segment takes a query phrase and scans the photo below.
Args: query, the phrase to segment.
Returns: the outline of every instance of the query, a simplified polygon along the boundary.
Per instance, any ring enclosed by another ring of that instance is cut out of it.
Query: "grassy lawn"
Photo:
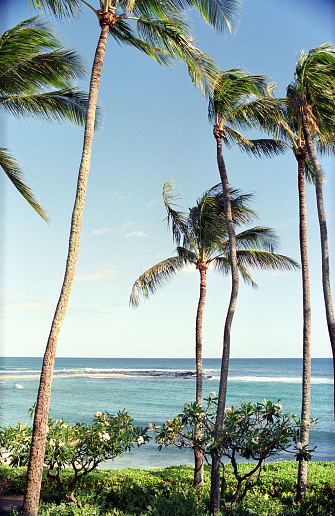
[[[85,516],[102,515],[107,516],[156,515],[172,516],[209,515],[210,469],[206,466],[205,475],[205,486],[200,490],[194,490],[192,485],[193,477],[193,468],[188,466],[179,466],[158,470],[125,469],[121,470],[97,470],[89,474],[78,487],[76,492],[77,504],[60,501],[55,487],[45,477],[42,488],[42,500],[39,513],[44,516],[62,516],[68,515]],[[325,516],[335,515],[335,463],[309,463],[309,484],[305,502],[301,505],[294,501],[297,473],[297,463],[293,462],[266,463],[262,473],[260,483],[249,492],[243,502],[235,504],[232,509],[222,507],[222,515],[265,516],[271,515],[290,516],[298,515]],[[23,494],[26,468],[12,468],[2,465],[0,469],[0,493]],[[234,483],[234,479],[231,468],[227,465],[227,486],[225,497],[228,502]],[[69,472],[63,472],[64,477],[69,477]],[[248,464],[241,464],[241,468],[247,468]]]

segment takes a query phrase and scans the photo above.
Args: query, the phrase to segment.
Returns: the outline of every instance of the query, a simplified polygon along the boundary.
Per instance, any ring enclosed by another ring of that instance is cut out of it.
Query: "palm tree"
[[[309,157],[312,163],[315,179],[316,199],[320,231],[322,266],[322,281],[327,323],[333,358],[334,379],[335,377],[335,323],[330,284],[329,249],[326,217],[323,199],[323,177],[320,165],[316,155],[313,139],[320,139],[321,143],[329,141],[334,149],[335,139],[335,112],[334,108],[335,96],[335,46],[325,44],[310,50],[309,53],[301,52],[296,66],[294,82],[290,84],[287,90],[288,98],[295,98],[296,114],[300,121]],[[334,412],[335,410],[335,386],[334,388]]]
[[[63,48],[49,29],[37,16],[19,24],[12,29],[6,31],[0,37],[0,107],[7,113],[18,118],[25,117],[34,117],[50,121],[54,120],[59,121],[66,119],[79,125],[84,123],[87,104],[87,95],[73,89],[70,84],[71,79],[79,78],[84,75],[84,70],[76,54]],[[25,182],[17,159],[8,150],[0,148],[0,166],[17,189],[40,216],[47,221],[48,217],[45,211],[36,200],[31,190]]]
[[[53,320],[43,361],[33,427],[33,431],[23,511],[24,516],[33,516],[37,515],[43,467],[48,412],[51,390],[54,362],[59,334],[65,317],[75,273],[80,241],[81,223],[85,200],[90,163],[94,128],[94,123],[99,87],[107,41],[108,33],[119,43],[129,44],[157,61],[161,65],[170,64],[173,59],[180,59],[186,63],[193,82],[205,92],[216,68],[212,60],[196,47],[183,14],[184,7],[196,6],[201,15],[218,31],[231,30],[234,21],[238,15],[240,0],[212,0],[208,1],[190,0],[100,0],[98,10],[85,0],[31,0],[38,9],[44,7],[57,16],[66,16],[77,13],[83,4],[89,7],[96,16],[101,29],[92,68],[82,156],[79,170],[76,197],[72,217],[66,268],[63,284]]]
[[[222,184],[217,185],[204,193],[187,215],[174,209],[174,200],[177,196],[172,193],[174,185],[168,180],[163,187],[163,199],[168,215],[168,219],[172,224],[173,238],[177,246],[177,255],[170,257],[155,265],[142,274],[134,283],[130,299],[130,304],[137,308],[141,296],[147,298],[176,274],[181,269],[190,265],[196,268],[200,275],[200,291],[196,317],[196,335],[195,344],[196,366],[196,401],[201,407],[203,397],[202,384],[203,380],[202,361],[202,325],[206,294],[206,276],[208,268],[212,265],[220,272],[226,275],[230,274],[231,266],[222,192]],[[237,259],[238,269],[243,279],[254,287],[257,286],[250,274],[248,268],[287,270],[298,266],[292,259],[273,253],[277,240],[277,236],[271,229],[263,227],[255,227],[241,232],[236,235]],[[257,217],[254,211],[246,207],[251,197],[250,193],[242,195],[236,190],[230,190],[233,223],[235,228]],[[194,484],[196,488],[203,483],[203,460],[201,452],[195,448],[195,461]]]
[[[298,165],[298,188],[299,210],[299,235],[302,281],[303,307],[303,344],[302,349],[303,359],[302,382],[301,427],[300,440],[304,449],[308,449],[309,439],[309,427],[308,423],[310,418],[311,384],[311,315],[310,284],[307,235],[307,211],[305,191],[305,178],[310,184],[314,182],[313,170],[309,159],[300,121],[296,115],[297,111],[297,99],[292,93],[285,99],[277,99],[282,108],[280,117],[268,118],[266,126],[277,142],[292,150]],[[307,485],[307,460],[301,452],[299,459],[297,490],[297,500],[302,501],[305,496]]]
[[[213,125],[213,132],[217,148],[217,160],[223,191],[225,221],[226,221],[229,243],[232,282],[230,299],[224,327],[223,348],[216,425],[217,438],[222,431],[225,409],[230,349],[230,336],[232,323],[235,311],[239,285],[236,238],[232,216],[228,178],[222,151],[222,140],[228,147],[233,144],[238,145],[241,150],[253,150],[255,154],[267,156],[282,152],[281,145],[270,139],[249,140],[241,133],[239,129],[250,129],[262,126],[270,113],[277,109],[273,101],[272,95],[275,85],[264,75],[251,75],[240,69],[232,69],[218,74],[213,87],[209,102],[209,118]],[[212,454],[211,485],[211,512],[216,516],[220,510],[220,457],[214,448]]]

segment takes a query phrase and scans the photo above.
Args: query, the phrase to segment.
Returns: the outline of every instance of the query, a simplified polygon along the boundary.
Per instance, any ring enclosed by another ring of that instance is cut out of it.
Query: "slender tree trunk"
[[[307,238],[307,214],[305,192],[305,176],[304,165],[307,154],[306,148],[298,149],[296,156],[298,163],[298,182],[299,204],[299,234],[302,276],[303,306],[303,363],[302,386],[302,397],[301,418],[302,424],[300,432],[300,439],[302,446],[308,446],[309,440],[310,401],[311,393],[311,316],[309,268]],[[305,497],[307,485],[307,470],[308,462],[303,458],[299,459],[297,490],[297,501],[303,501]]]
[[[323,179],[320,165],[317,158],[307,122],[307,117],[304,106],[301,119],[304,136],[310,159],[312,163],[315,177],[316,199],[320,231],[322,266],[322,281],[327,323],[331,346],[333,359],[333,367],[334,381],[335,379],[335,323],[330,284],[329,246],[328,241],[327,226],[323,200]],[[335,381],[334,383],[334,416],[335,414]]]
[[[222,138],[225,138],[224,129],[216,126],[214,128],[214,134],[217,144],[217,161],[222,184],[226,225],[229,239],[229,244],[232,280],[230,300],[226,317],[224,329],[222,359],[217,413],[215,427],[216,425],[216,432],[215,439],[219,438],[222,432],[225,410],[227,387],[228,374],[230,351],[230,340],[231,328],[237,300],[239,283],[236,244],[236,238],[232,215],[229,184],[222,152]],[[211,489],[210,504],[211,513],[215,516],[220,513],[220,466],[221,458],[215,450],[212,456]]]
[[[83,149],[78,178],[76,197],[73,211],[66,268],[63,284],[53,320],[45,353],[42,368],[33,427],[32,439],[24,500],[23,516],[37,516],[41,484],[45,449],[48,415],[55,356],[58,338],[65,316],[74,279],[79,247],[81,223],[86,194],[87,182],[89,171],[95,120],[95,116],[100,78],[109,28],[108,25],[101,24],[101,32],[93,64],[91,78],[88,105],[86,117]]]
[[[200,291],[197,311],[196,320],[196,347],[195,351],[196,357],[196,402],[202,407],[203,391],[203,379],[202,356],[202,325],[206,294],[206,278],[207,266],[201,263],[197,267],[200,274]],[[200,487],[203,483],[203,456],[200,450],[194,450],[195,467],[194,476],[194,487]],[[200,427],[197,431],[197,436],[200,437],[202,433],[202,429]]]

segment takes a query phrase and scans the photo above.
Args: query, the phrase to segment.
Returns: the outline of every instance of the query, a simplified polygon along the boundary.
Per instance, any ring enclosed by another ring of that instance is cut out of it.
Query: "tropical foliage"
[[[208,457],[213,456],[213,449],[217,449],[217,455],[221,457],[226,456],[231,462],[237,483],[235,492],[229,496],[231,505],[245,497],[247,491],[259,483],[261,473],[265,460],[281,451],[290,449],[294,453],[292,446],[296,444],[296,455],[304,455],[306,459],[310,460],[311,452],[301,446],[299,440],[300,422],[288,413],[282,413],[282,407],[278,401],[274,403],[266,400],[256,403],[242,401],[238,407],[227,407],[222,431],[218,439],[215,426],[217,407],[217,399],[214,392],[206,401],[206,406],[203,408],[196,403],[185,405],[182,413],[166,423],[155,437],[160,449],[164,446],[172,445],[178,448],[188,447],[192,449],[198,448],[209,463]],[[254,460],[243,474],[239,471],[238,459]],[[225,464],[222,462],[223,474],[221,485],[222,493],[226,489]],[[197,428],[201,423],[203,431],[200,437],[197,433]]]
[[[49,480],[56,483],[60,496],[68,501],[76,502],[75,491],[78,483],[101,463],[109,459],[113,459],[132,449],[137,443],[138,447],[148,441],[147,429],[132,426],[132,419],[124,409],[115,415],[99,412],[95,413],[93,422],[89,424],[79,422],[71,426],[65,421],[48,418],[48,427],[46,449],[44,460]],[[32,428],[25,425],[19,424],[15,427],[7,426],[0,431],[0,445],[3,451],[6,462],[13,466],[28,465]],[[62,470],[71,468],[72,476],[71,481],[64,484],[60,475]],[[32,417],[35,409],[30,409]]]
[[[82,219],[85,202],[90,165],[98,94],[108,35],[110,34],[118,43],[126,43],[162,64],[169,64],[171,59],[178,59],[186,63],[193,82],[204,92],[209,88],[216,66],[211,59],[200,51],[194,43],[192,35],[185,18],[185,7],[192,5],[197,6],[203,17],[220,30],[227,26],[227,21],[232,21],[238,0],[214,1],[208,2],[172,0],[163,1],[151,0],[130,0],[126,1],[110,0],[100,1],[97,10],[85,0],[83,4],[95,12],[100,28],[100,34],[97,44],[92,68],[88,104],[86,115],[83,147],[78,176],[76,196],[73,210],[65,274],[61,291],[52,324],[44,356],[34,422],[23,514],[27,516],[35,516],[38,511],[38,504],[43,468],[43,458],[45,450],[46,430],[51,391],[52,377],[58,339],[67,310],[78,258]],[[57,15],[74,14],[81,4],[76,0],[36,0],[32,3],[38,8],[42,6],[47,8]]]
[[[75,124],[83,125],[85,118],[87,103],[87,95],[73,88],[72,84],[73,80],[82,78],[84,74],[84,69],[77,54],[62,47],[50,29],[37,16],[23,22],[2,34],[0,38],[0,107],[5,113],[20,119],[24,117],[37,118],[51,122],[67,120]],[[18,161],[8,149],[0,148],[0,166],[17,189],[43,219],[48,220],[47,214],[37,201],[30,188],[26,184]]]

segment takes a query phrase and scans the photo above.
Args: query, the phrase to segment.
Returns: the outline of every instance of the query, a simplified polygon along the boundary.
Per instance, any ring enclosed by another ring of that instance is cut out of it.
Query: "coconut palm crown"
[[[48,27],[37,16],[23,22],[2,34],[0,38],[0,107],[8,114],[17,118],[31,117],[49,121],[58,121],[67,120],[75,124],[84,124],[87,102],[87,95],[71,87],[72,80],[83,77],[85,71],[77,54],[62,47]],[[31,190],[25,182],[18,160],[6,149],[0,148],[0,166],[17,189],[43,219],[49,220],[45,211],[36,200]]]
[[[137,279],[133,286],[130,298],[130,303],[134,308],[139,306],[141,297],[147,298],[153,294],[177,273],[181,269],[188,265],[193,265],[197,270],[208,269],[212,263],[216,270],[227,276],[230,272],[229,245],[223,207],[222,188],[221,183],[207,191],[197,201],[196,206],[190,208],[188,215],[174,209],[174,200],[179,197],[173,193],[174,186],[170,180],[163,185],[163,199],[168,214],[167,218],[172,227],[173,238],[177,246],[176,255],[166,259],[150,268]],[[293,260],[285,256],[273,253],[278,243],[278,237],[272,229],[264,227],[255,227],[241,232],[237,234],[237,249],[239,271],[244,281],[255,288],[257,284],[252,278],[248,267],[264,270],[273,269],[292,269],[300,266]],[[238,227],[249,222],[257,217],[256,213],[246,205],[252,199],[252,194],[242,194],[237,190],[231,189],[232,208],[234,225]]]
[[[120,0],[103,0],[92,2],[81,0],[32,0],[32,4],[39,10],[47,10],[57,17],[75,16],[80,14],[83,6],[87,6],[99,19],[100,24],[109,24],[109,35],[118,43],[130,45],[154,59],[162,66],[170,65],[176,59],[181,60],[186,64],[193,83],[205,93],[208,89],[212,79],[217,70],[216,66],[212,59],[198,49],[196,43],[193,39],[185,13],[188,8],[195,7],[203,18],[217,31],[223,33],[232,33],[237,26],[241,9],[241,0],[144,0]]]

